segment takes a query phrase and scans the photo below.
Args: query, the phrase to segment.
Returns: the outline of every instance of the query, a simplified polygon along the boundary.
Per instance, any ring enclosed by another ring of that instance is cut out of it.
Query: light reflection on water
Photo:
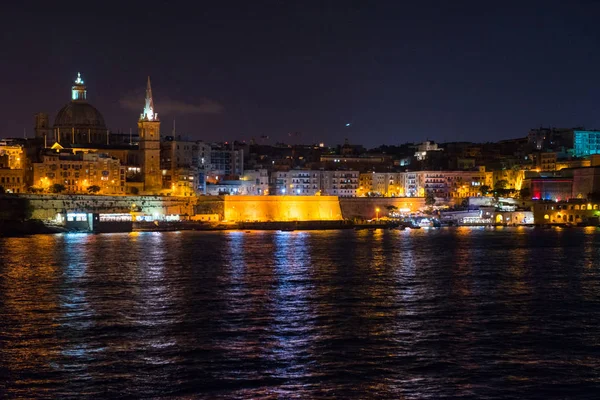
[[[0,239],[0,393],[5,397],[36,398],[203,396],[210,398],[361,398],[524,397],[528,398],[583,397],[600,389],[600,371],[600,232],[595,228],[558,230],[461,228],[443,230],[292,232],[144,233],[96,235],[74,234]]]

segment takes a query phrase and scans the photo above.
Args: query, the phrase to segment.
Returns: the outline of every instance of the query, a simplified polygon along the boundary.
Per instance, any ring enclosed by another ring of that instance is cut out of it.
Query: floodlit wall
[[[425,199],[422,197],[377,197],[373,198],[340,198],[339,201],[344,219],[373,219],[377,216],[382,217],[389,215],[388,206],[393,206],[400,210],[409,210],[413,212],[421,208],[425,207]],[[379,213],[375,212],[379,208]]]
[[[224,196],[224,220],[229,221],[302,221],[327,220],[342,220],[342,214],[338,197],[334,196]]]

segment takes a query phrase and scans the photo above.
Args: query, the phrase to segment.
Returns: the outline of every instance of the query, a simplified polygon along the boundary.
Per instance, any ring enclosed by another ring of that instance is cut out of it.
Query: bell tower
[[[141,171],[144,182],[144,191],[148,193],[158,193],[162,188],[162,177],[160,173],[160,122],[157,115],[154,111],[154,107],[151,88],[150,77],[148,77],[145,102],[145,106],[138,122],[139,144]]]

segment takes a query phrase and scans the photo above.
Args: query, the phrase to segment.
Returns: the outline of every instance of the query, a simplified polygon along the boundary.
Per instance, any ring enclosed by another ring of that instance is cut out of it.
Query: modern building
[[[211,145],[209,160],[210,164],[209,175],[217,177],[222,180],[225,177],[231,178],[234,177],[239,177],[243,174],[244,168],[244,155],[243,150],[226,149],[226,145],[221,146],[215,145]]]
[[[600,154],[600,131],[590,130],[573,130],[574,140],[574,148],[573,155],[576,157],[588,157],[595,154]]]

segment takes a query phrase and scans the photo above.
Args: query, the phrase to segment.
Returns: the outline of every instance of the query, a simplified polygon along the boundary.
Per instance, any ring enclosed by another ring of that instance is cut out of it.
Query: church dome
[[[104,118],[98,110],[87,102],[73,101],[66,105],[57,113],[54,124],[54,127],[59,128],[75,128],[106,129]]]

